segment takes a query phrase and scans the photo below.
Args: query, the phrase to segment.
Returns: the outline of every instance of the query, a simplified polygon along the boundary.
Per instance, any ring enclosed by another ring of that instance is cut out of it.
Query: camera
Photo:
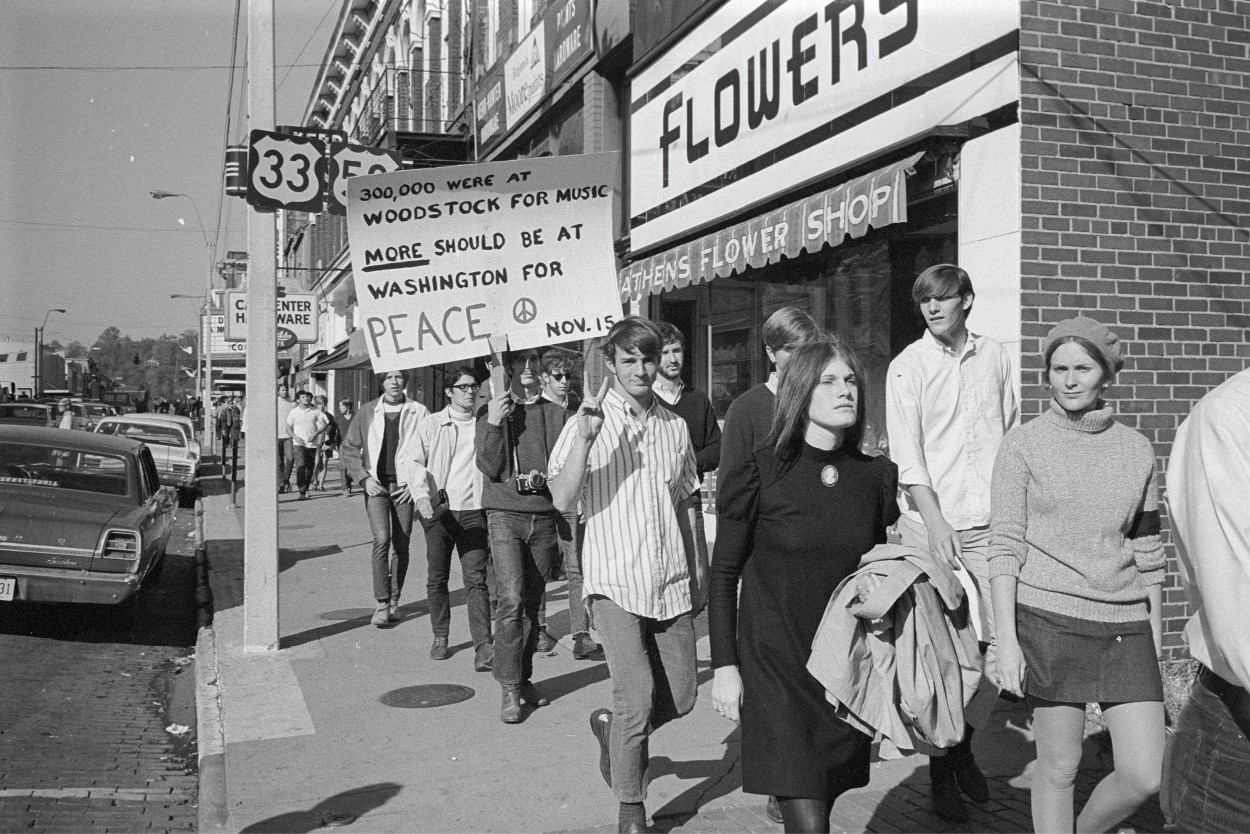
[[[540,494],[546,486],[547,480],[546,475],[536,470],[532,470],[528,473],[515,475],[517,492],[522,495],[527,495]]]

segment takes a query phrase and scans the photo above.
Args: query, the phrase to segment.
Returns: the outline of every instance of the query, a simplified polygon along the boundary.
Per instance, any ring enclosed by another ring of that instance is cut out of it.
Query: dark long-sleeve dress
[[[805,670],[812,643],[830,597],[838,584],[858,567],[860,556],[886,539],[886,528],[897,520],[897,468],[890,460],[844,449],[825,451],[806,445],[791,466],[780,465],[770,447],[755,448],[742,465],[722,474],[720,512],[710,583],[709,616],[713,667],[738,664],[744,688],[741,711],[743,788],[746,792],[832,801],[848,789],[868,785],[870,738],[837,717],[820,683]]]

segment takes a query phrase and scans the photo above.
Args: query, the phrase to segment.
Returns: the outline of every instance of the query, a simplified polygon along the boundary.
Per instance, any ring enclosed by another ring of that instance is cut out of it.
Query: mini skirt
[[[1017,636],[1026,665],[1025,695],[1053,702],[1112,704],[1163,700],[1162,682],[1149,620],[1113,623],[1086,620],[1017,604],[1016,617]]]

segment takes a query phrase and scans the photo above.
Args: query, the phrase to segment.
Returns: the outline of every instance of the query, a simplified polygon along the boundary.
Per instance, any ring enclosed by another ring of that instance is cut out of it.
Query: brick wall
[[[1083,311],[1111,326],[1127,343],[1126,366],[1111,393],[1123,420],[1153,441],[1162,471],[1178,425],[1201,395],[1250,363],[1250,73],[1250,0],[1170,0],[1166,3],[1129,0],[1024,0],[1021,5],[1021,96],[1023,213],[1022,282],[1024,412],[1027,420],[1045,407],[1038,343],[1054,322]],[[1189,612],[1175,572],[1175,554],[1169,544],[1169,573],[1165,589],[1165,647],[1173,658],[1184,656],[1181,629]]]

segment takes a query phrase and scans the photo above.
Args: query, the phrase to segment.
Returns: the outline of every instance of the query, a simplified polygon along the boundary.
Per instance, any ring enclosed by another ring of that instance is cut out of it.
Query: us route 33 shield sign
[[[263,209],[283,208],[297,211],[318,212],[323,209],[327,167],[325,142],[316,138],[301,137],[262,130],[251,130],[249,136],[249,157],[246,201],[252,206]]]

